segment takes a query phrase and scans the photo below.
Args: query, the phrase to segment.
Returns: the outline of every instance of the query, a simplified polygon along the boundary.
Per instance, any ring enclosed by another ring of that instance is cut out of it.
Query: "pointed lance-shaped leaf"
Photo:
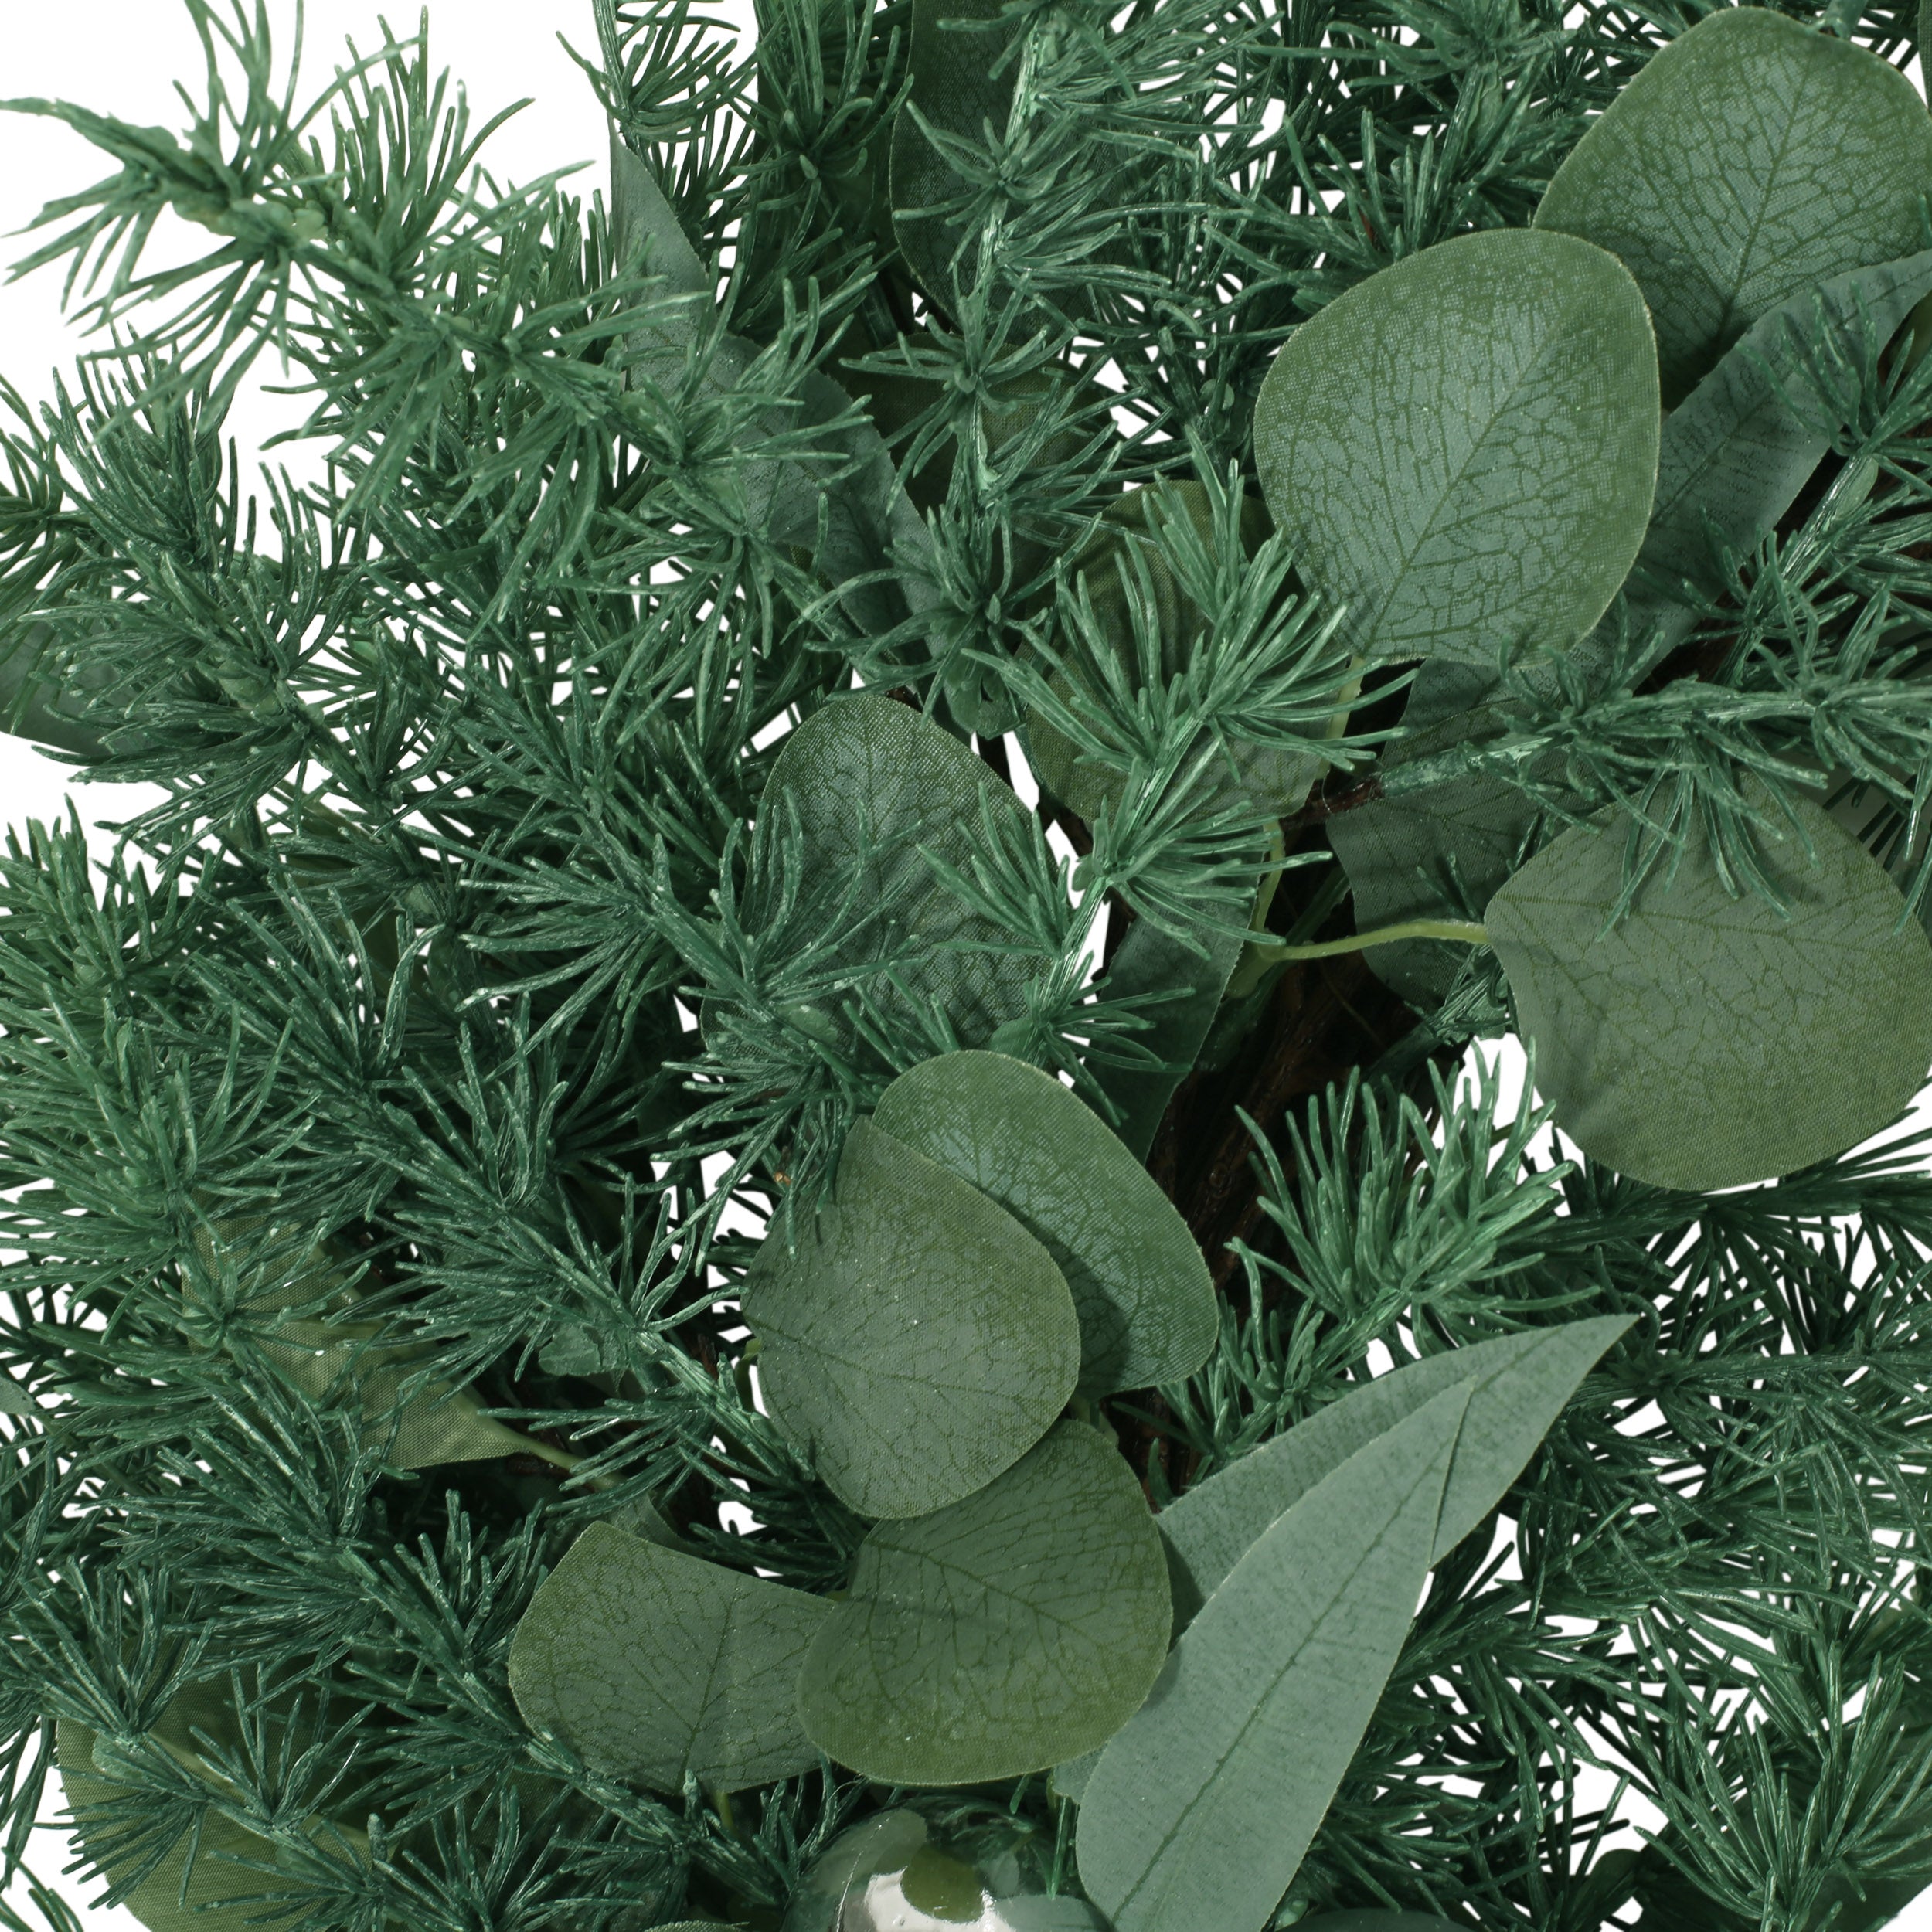
[[[1177,1628],[1183,1628],[1247,1551],[1280,1516],[1349,1457],[1450,1388],[1463,1388],[1469,1403],[1450,1464],[1431,1561],[1438,1562],[1500,1502],[1587,1374],[1634,1318],[1606,1316],[1504,1337],[1428,1356],[1375,1378],[1189,1489],[1156,1518],[1168,1553]]]
[[[1581,236],[1620,257],[1641,284],[1655,327],[1664,405],[1673,408],[1750,326],[1777,304],[1849,270],[1906,257],[1921,244],[1920,199],[1932,189],[1932,117],[1909,79],[1871,52],[1804,22],[1753,5],[1715,9],[1655,53],[1579,141],[1553,177],[1535,217],[1536,230]]]
[[[1105,1748],[1087,1784],[1076,1836],[1080,1880],[1117,1932],[1262,1932],[1294,1875],[1364,1732],[1408,1630],[1431,1560],[1444,1483],[1468,1395],[1459,1384],[1372,1440],[1285,1512],[1242,1558],[1179,1641],[1145,1702]]]
[[[818,1761],[798,1718],[793,1693],[800,1662],[830,1609],[826,1600],[675,1552],[600,1522],[587,1528],[538,1591],[517,1627],[509,1655],[509,1687],[531,1730],[562,1738],[594,1770],[676,1794],[689,1774],[715,1789],[732,1791],[796,1774]]]
[[[1138,1159],[1080,1099],[1052,1076],[1002,1054],[969,1051],[940,1056],[908,1070],[885,1090],[873,1116],[874,1126],[961,1175],[1012,1214],[1054,1258],[1071,1291],[1082,1335],[1079,1391],[1094,1395],[1184,1379],[1211,1352],[1217,1331],[1216,1303],[1206,1264],[1185,1222]]]
[[[768,1236],[742,1281],[742,1312],[759,1338],[760,1383],[774,1417],[811,1458],[821,1478],[853,1510],[872,1519],[920,1516],[978,1491],[1027,1451],[1051,1426],[1073,1392],[1080,1361],[1080,1328],[1070,1291],[1049,1253],[1007,1210],[952,1172],[860,1120],[844,1145],[833,1196],[787,1253],[782,1231]]]
[[[1166,1652],[1171,1617],[1165,1566],[1151,1517],[1132,1472],[1111,1442],[1084,1424],[1065,1420],[995,1482],[961,1502],[916,1520],[878,1525],[860,1548],[846,1600],[836,1604],[807,1658],[799,1681],[799,1702],[808,1733],[828,1756],[874,1779],[898,1784],[952,1785],[1007,1778],[1039,1769],[1112,1736],[1141,1703]]]
[[[1522,638],[1563,649],[1583,636],[1605,611],[1638,553],[1654,495],[1659,427],[1654,340],[1638,285],[1613,256],[1566,236],[1500,229],[1464,235],[1420,251],[1349,289],[1299,327],[1277,355],[1259,393],[1253,423],[1259,481],[1277,525],[1291,536],[1311,590],[1348,609],[1347,634],[1358,651],[1378,658],[1442,658],[1492,665],[1500,643]]]
[[[803,373],[795,406],[773,412],[766,425],[772,434],[820,428],[815,454],[747,461],[737,471],[748,523],[773,543],[812,549],[815,569],[830,585],[844,587],[841,599],[852,621],[872,635],[888,631],[913,614],[930,612],[940,600],[930,575],[931,536],[924,522],[899,485],[896,468],[876,427],[862,415],[852,420],[852,398],[822,369]],[[674,385],[685,352],[716,305],[716,287],[648,166],[614,129],[611,148],[613,237],[620,260],[645,250],[645,271],[665,281],[638,328],[624,339],[633,363],[629,382]],[[736,387],[758,357],[757,345],[729,333],[717,339],[706,368],[709,383],[721,391]],[[826,518],[822,543],[818,530],[821,506]]]
[[[1719,873],[1700,821],[1690,830],[1672,878],[1654,873],[1619,923],[1604,930],[1621,896],[1628,821],[1615,810],[1565,832],[1524,866],[1491,900],[1484,920],[1514,995],[1522,1032],[1536,1043],[1537,1081],[1560,1128],[1594,1160],[1658,1186],[1702,1192],[1769,1179],[1836,1155],[1887,1125],[1912,1101],[1932,1063],[1932,941],[1916,921],[1899,927],[1904,903],[1898,888],[1861,844],[1808,799],[1793,801],[1798,831],[1782,823],[1755,780],[1745,794],[1771,821],[1760,835],[1764,872],[1789,912],[1747,890],[1734,896]]]
[[[1142,1011],[1148,1025],[1132,1036],[1134,1042],[1159,1059],[1156,1068],[1090,1060],[1087,1072],[1122,1114],[1114,1131],[1137,1159],[1145,1162],[1174,1090],[1195,1066],[1243,947],[1240,939],[1218,930],[1198,934],[1199,950],[1193,950],[1145,919],[1131,927],[1100,984],[1097,1005],[1151,998]]]

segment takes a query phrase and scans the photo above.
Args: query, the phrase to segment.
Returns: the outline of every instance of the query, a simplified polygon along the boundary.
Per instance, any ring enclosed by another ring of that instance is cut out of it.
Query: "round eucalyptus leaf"
[[[1202,1365],[1218,1334],[1217,1306],[1207,1266],[1185,1222],[1142,1165],[1082,1100],[1051,1075],[1002,1054],[969,1051],[940,1056],[908,1070],[885,1090],[873,1117],[874,1126],[961,1175],[1004,1207],[1045,1247],[1066,1279],[1082,1338],[1079,1391],[1094,1395],[1182,1379]]]
[[[1052,1424],[1073,1389],[1080,1363],[1080,1328],[1069,1286],[1049,1252],[1011,1213],[954,1172],[862,1121],[852,1128],[842,1152],[833,1195],[789,1253],[776,1233],[759,1250],[742,1284],[742,1311],[760,1340],[760,1381],[773,1416],[811,1458],[821,1479],[856,1512],[875,1519],[920,1516],[980,1490],[1034,1444]]]
[[[1167,1567],[1151,1513],[1131,1470],[1110,1443],[1083,1423],[1064,1420],[995,1482],[961,1502],[914,1521],[879,1524],[859,1549],[847,1600],[835,1604],[801,1672],[798,1700],[807,1731],[828,1756],[873,1779],[907,1784],[953,1785],[1006,1778],[1045,1767],[1111,1736],[1139,1706],[1161,1668],[1171,1628]]]
[[[1261,488],[1277,526],[1290,534],[1312,590],[1348,607],[1347,633],[1358,651],[1378,658],[1437,658],[1492,666],[1502,645],[1526,640],[1563,648],[1586,633],[1609,605],[1642,542],[1655,482],[1659,430],[1655,344],[1638,287],[1614,257],[1570,236],[1502,229],[1461,236],[1421,251],[1350,288],[1300,326],[1276,356],[1257,400],[1254,443]]]
[[[979,943],[1007,944],[1011,937],[969,908],[935,876],[919,847],[963,870],[982,842],[981,806],[1020,832],[1031,820],[1016,797],[964,743],[906,704],[862,692],[824,704],[787,737],[771,768],[760,806],[760,815],[778,812],[781,800],[796,814],[803,843],[798,903],[835,906],[849,882],[856,886],[853,905],[878,912],[840,952],[855,969],[897,950],[910,956],[902,973],[905,994],[882,984],[876,989],[883,1005],[937,1002],[960,1038],[977,1043],[1024,1011],[1026,964],[1009,954],[970,949]],[[782,882],[760,876],[747,897],[748,919],[777,917]],[[838,1021],[825,1022],[842,1036]]]
[[[815,1764],[817,1752],[801,1728],[791,1693],[801,1658],[828,1611],[825,1600],[670,1549],[600,1522],[587,1528],[536,1593],[513,1635],[508,1664],[510,1689],[531,1730],[563,1738],[594,1769],[676,1795],[689,1773],[715,1788],[732,1791],[793,1775]]]
[[[1621,257],[1641,285],[1656,330],[1665,404],[1672,407],[1757,319],[1793,295],[1846,271],[1903,257],[1922,246],[1919,199],[1932,188],[1932,117],[1909,79],[1876,55],[1806,22],[1756,6],[1719,7],[1655,55],[1580,141],[1553,176],[1535,218],[1537,230],[1582,236]]]
[[[1655,1185],[1702,1192],[1768,1179],[1835,1155],[1885,1127],[1911,1102],[1932,1063],[1932,942],[1917,923],[1895,930],[1903,900],[1876,860],[1821,808],[1801,798],[1794,811],[1816,855],[1812,863],[1787,827],[1764,834],[1766,873],[1788,901],[1788,917],[1753,893],[1730,893],[1700,835],[1693,835],[1668,883],[1661,869],[1612,930],[1601,930],[1620,896],[1628,822],[1614,813],[1566,831],[1525,866],[1491,900],[1485,920],[1536,1056],[1536,1077],[1560,1126],[1592,1158]]]

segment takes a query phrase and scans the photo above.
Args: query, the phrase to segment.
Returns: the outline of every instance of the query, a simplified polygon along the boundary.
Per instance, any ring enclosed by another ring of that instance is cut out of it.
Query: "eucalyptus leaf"
[[[534,1733],[562,1738],[594,1770],[676,1795],[689,1774],[713,1788],[730,1791],[793,1775],[814,1766],[818,1755],[801,1728],[792,1694],[801,1660],[829,1611],[826,1600],[664,1548],[602,1522],[589,1525],[539,1590],[518,1625],[509,1649],[509,1681],[519,1712]]]
[[[1525,638],[1561,649],[1583,635],[1607,607],[1638,551],[1655,491],[1659,426],[1654,343],[1638,287],[1614,257],[1570,236],[1500,229],[1461,236],[1412,255],[1348,290],[1299,327],[1274,359],[1256,404],[1254,445],[1261,488],[1277,525],[1292,538],[1312,590],[1349,608],[1347,634],[1359,652],[1379,658],[1440,658],[1492,665],[1502,645]]]
[[[1507,879],[1538,808],[1519,787],[1480,772],[1448,780],[1416,792],[1374,800],[1326,821],[1328,840],[1350,880],[1356,930],[1366,933],[1420,918],[1469,919]],[[1418,1007],[1437,1006],[1454,983],[1468,954],[1467,944],[1423,938],[1374,946],[1362,954],[1371,971],[1404,998]]]
[[[1713,537],[1745,553],[1767,536],[1817,470],[1838,426],[1806,375],[1807,347],[1822,318],[1822,342],[1854,368],[1883,349],[1932,287],[1932,250],[1896,262],[1852,270],[1794,296],[1759,318],[1665,422],[1652,519],[1624,595],[1633,626],[1657,628],[1649,660],[1655,663],[1691,631],[1694,614],[1675,595],[1680,581],[1714,597],[1726,589],[1711,548]]]
[[[1014,21],[1002,19],[1001,0],[912,0],[909,95],[895,117],[889,163],[894,228],[901,252],[923,287],[950,308],[955,274],[961,288],[972,286],[978,269],[977,243],[934,210],[964,191],[961,179],[917,123],[917,115],[944,134],[975,142],[982,141],[988,125],[995,138],[1005,134],[1017,66],[1009,60],[1000,65],[1019,29]]]
[[[1019,833],[1029,818],[1014,794],[959,740],[906,705],[864,692],[828,702],[786,737],[767,781],[760,811],[770,814],[786,801],[796,813],[803,840],[804,876],[796,883],[802,897],[821,892],[834,900],[855,875],[860,904],[884,910],[847,949],[855,969],[901,947],[917,954],[902,975],[905,998],[938,1005],[961,1040],[976,1046],[1024,1010],[1028,967],[1013,956],[971,947],[1010,943],[1010,936],[966,906],[933,872],[918,848],[963,869],[980,846],[981,804]],[[882,988],[881,1003],[899,1011],[902,995]],[[775,881],[760,882],[757,903],[777,889]]]
[[[1217,930],[1196,935],[1200,950],[1194,951],[1151,922],[1137,920],[1121,944],[1100,983],[1097,1003],[1102,1005],[1162,996],[1143,1009],[1148,1025],[1132,1038],[1160,1060],[1155,1069],[1090,1060],[1089,1075],[1121,1114],[1113,1130],[1136,1158],[1145,1162],[1175,1088],[1193,1068],[1244,946],[1239,937]]]
[[[1656,53],[1577,143],[1552,179],[1535,217],[1537,230],[1581,236],[1621,257],[1641,284],[1656,332],[1663,403],[1673,408],[1757,318],[1802,291],[1853,270],[1906,257],[1921,244],[1920,198],[1932,187],[1932,117],[1908,78],[1876,56],[1811,23],[1753,6],[1718,7]]]
[[[1113,1735],[1140,1704],[1161,1668],[1171,1626],[1168,1583],[1159,1539],[1137,1481],[1110,1440],[1080,1422],[1063,1420],[993,1484],[948,1508],[913,1521],[878,1525],[860,1548],[846,1600],[835,1604],[808,1655],[799,1681],[799,1703],[808,1731],[830,1757],[882,1782],[950,1785],[1003,1779],[1043,1768]]]
[[[1218,1332],[1217,1305],[1207,1267],[1185,1222],[1140,1162],[1082,1100],[1051,1075],[1002,1054],[968,1051],[940,1056],[902,1073],[879,1098],[872,1124],[959,1175],[1008,1210],[1046,1249],[1065,1277],[1078,1316],[1082,1345],[1077,1391],[1090,1396],[1185,1379],[1207,1358]]]
[[[1589,1371],[1634,1319],[1607,1316],[1504,1337],[1425,1357],[1381,1376],[1324,1406],[1298,1425],[1192,1486],[1156,1518],[1168,1553],[1177,1628],[1184,1628],[1247,1553],[1281,1515],[1350,1457],[1450,1389],[1464,1389],[1469,1403],[1449,1468],[1431,1562],[1439,1562],[1498,1504]]]
[[[371,1345],[376,1325],[342,1325],[286,1321],[258,1341],[265,1356],[294,1387],[312,1401],[321,1401],[346,1388],[359,1398],[366,1439],[395,1467],[407,1469],[504,1457],[530,1450],[529,1438],[483,1413],[479,1397],[437,1378],[422,1382],[420,1352],[411,1349]]]
[[[17,1416],[36,1415],[40,1413],[40,1406],[26,1387],[7,1376],[0,1374],[0,1413]]]
[[[1296,1920],[1296,1926],[1304,1932],[1455,1932],[1454,1923],[1427,1914],[1376,1909],[1360,1909],[1315,1914]]]
[[[741,1283],[741,1309],[760,1341],[760,1384],[774,1417],[811,1459],[821,1478],[855,1512],[872,1518],[916,1517],[954,1502],[987,1485],[1040,1439],[1072,1394],[1080,1365],[1080,1328],[1070,1287],[1049,1253],[1010,1213],[952,1172],[861,1120],[849,1134],[832,1196],[787,1253],[781,1232],[768,1236]]]
[[[853,623],[871,635],[937,609],[939,593],[932,580],[930,532],[898,483],[896,469],[876,427],[863,415],[852,421],[852,397],[821,369],[802,373],[796,408],[774,413],[766,426],[771,434],[820,428],[819,454],[747,461],[738,472],[748,526],[774,543],[811,550],[816,573],[842,592],[841,600]],[[716,287],[649,169],[614,128],[611,138],[612,236],[621,260],[644,249],[646,272],[665,277],[665,287],[648,321],[624,339],[632,359],[631,383],[675,384],[687,347],[716,304]],[[740,381],[760,354],[754,343],[725,334],[711,352],[707,378],[714,388],[728,391]]]
[[[264,1896],[285,1889],[288,1881],[276,1868],[274,1848],[270,1842],[211,1810],[202,1818],[192,1869],[189,1868],[190,1835],[184,1835],[152,1871],[123,1900],[127,1910],[151,1932],[253,1932],[264,1913]],[[57,1764],[67,1806],[76,1813],[126,1797],[129,1787],[96,1771],[96,1733],[70,1719],[61,1719],[57,1727]],[[82,1822],[78,1835],[113,1879],[129,1865],[109,1851],[93,1852],[88,1825]]]
[[[1090,606],[1129,689],[1138,689],[1141,665],[1128,590],[1130,548],[1144,560],[1152,594],[1152,621],[1160,641],[1160,675],[1168,681],[1186,671],[1204,637],[1206,621],[1199,608],[1183,591],[1157,544],[1148,534],[1149,505],[1163,494],[1172,512],[1185,514],[1205,543],[1213,543],[1213,507],[1206,490],[1196,481],[1183,481],[1131,492],[1106,511],[1103,522],[1069,559],[1069,570],[1083,579]],[[1070,740],[1036,711],[1028,713],[1025,742],[1029,764],[1042,787],[1090,823],[1124,793],[1125,776],[1087,759]],[[1240,793],[1282,817],[1299,810],[1323,767],[1313,756],[1241,742],[1230,745],[1221,783],[1226,794]],[[1266,541],[1270,525],[1260,499],[1244,496],[1240,506],[1241,542],[1250,556]],[[1067,675],[1055,671],[1048,682],[1064,700],[1072,692]]]
[[[1245,1554],[1179,1641],[1145,1702],[1106,1747],[1086,1787],[1076,1839],[1081,1883],[1117,1932],[1261,1932],[1296,1872],[1355,1750],[1399,1653],[1430,1566],[1445,1480],[1468,1397],[1466,1385],[1450,1389],[1357,1451],[1280,1516]]]
[[[1523,1032],[1535,1043],[1538,1083],[1559,1127],[1594,1160],[1658,1186],[1702,1192],[1768,1179],[1835,1155],[1883,1128],[1912,1102],[1932,1062],[1932,943],[1916,921],[1899,929],[1903,899],[1876,860],[1818,806],[1800,798],[1793,810],[1815,862],[1788,826],[1768,822],[1760,837],[1765,872],[1791,908],[1783,915],[1757,893],[1729,891],[1700,828],[1692,829],[1672,879],[1654,874],[1614,929],[1604,930],[1621,896],[1628,821],[1613,811],[1566,832],[1532,859],[1489,903],[1485,923],[1512,989]],[[1775,811],[1754,784],[1747,793],[1770,821]]]

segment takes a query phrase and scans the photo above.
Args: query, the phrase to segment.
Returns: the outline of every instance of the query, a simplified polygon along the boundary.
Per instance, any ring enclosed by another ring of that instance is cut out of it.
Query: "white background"
[[[530,103],[493,138],[482,158],[502,186],[581,162],[591,164],[570,185],[582,197],[605,186],[606,127],[587,80],[558,41],[560,32],[588,57],[597,46],[589,0],[553,8],[522,0],[441,0],[430,9],[432,63],[463,82],[477,126],[519,99]],[[168,0],[87,0],[86,5],[41,6],[15,0],[8,8],[0,94],[13,99],[64,99],[135,123],[184,130],[186,116],[173,83],[199,80],[201,53],[185,9]],[[13,237],[0,256],[6,265],[24,257],[39,241],[18,235],[48,199],[80,192],[113,172],[113,164],[61,124],[37,117],[0,113],[0,233]],[[55,371],[68,369],[83,341],[62,311],[60,267],[0,287],[0,372],[32,404],[53,396]],[[146,787],[75,785],[70,772],[19,739],[0,736],[0,828],[64,814],[70,798],[90,825],[129,817],[161,794]],[[380,0],[307,0],[301,101],[325,85],[352,35],[365,56],[381,43]],[[265,396],[250,389],[230,418],[247,474],[260,440],[299,420],[304,406],[297,399]],[[131,1914],[88,1908],[86,1887],[57,1878],[90,1932],[138,1932]],[[209,240],[206,231],[162,226],[148,266]],[[54,1878],[66,1855],[61,1835],[51,1831],[36,1862],[43,1877]],[[295,0],[267,0],[277,33],[292,45]],[[716,0],[704,12],[750,27],[750,0]],[[1896,1922],[1912,1932],[1932,1932],[1932,1893]],[[300,476],[314,473],[315,453],[285,448],[273,454]],[[1522,1064],[1512,1045],[1505,1050],[1505,1104],[1512,1107]],[[403,33],[416,24],[411,0],[388,0],[389,20]],[[270,359],[264,359],[257,382],[284,379]]]

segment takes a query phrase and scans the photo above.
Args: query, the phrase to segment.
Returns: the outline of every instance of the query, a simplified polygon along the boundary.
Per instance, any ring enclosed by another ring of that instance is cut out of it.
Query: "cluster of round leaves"
[[[1916,253],[1932,172],[1932,117],[1909,81],[1876,56],[1803,23],[1753,7],[1712,13],[1657,55],[1563,162],[1529,230],[1478,232],[1429,248],[1344,293],[1292,335],[1269,371],[1256,410],[1256,455],[1264,498],[1315,590],[1346,605],[1352,638],[1367,659],[1426,661],[1406,719],[1444,746],[1478,728],[1468,706],[1505,645],[1590,653],[1620,590],[1632,621],[1671,639],[1689,628],[1681,587],[1709,574],[1709,529],[1747,546],[1766,535],[1818,465],[1828,434],[1787,393],[1791,320],[1821,309],[1847,338],[1892,330],[1932,287],[1932,255]],[[1647,828],[1615,808],[1568,828],[1513,874],[1509,869],[1536,808],[1515,787],[1479,777],[1405,790],[1398,753],[1379,804],[1334,821],[1333,839],[1354,887],[1359,928],[1461,910],[1444,900],[1444,872],[1488,898],[1484,917],[1558,1124],[1596,1160],[1655,1185],[1702,1191],[1767,1179],[1841,1152],[1897,1117],[1932,1065],[1932,945],[1883,869],[1820,807],[1754,796],[1767,882],[1784,903],[1739,891],[1699,824],[1626,905],[1626,850]],[[1411,998],[1444,991],[1440,959],[1396,950],[1383,969]],[[1460,688],[1464,707],[1431,715],[1432,693]]]
[[[1427,1571],[1495,1506],[1593,1365],[1628,1324],[1613,1318],[1539,1330],[1430,1357],[1368,1383],[1153,1514],[1114,1446],[1081,1421],[1061,1419],[992,1482],[926,1515],[879,1522],[862,1546],[845,1592],[819,1597],[692,1556],[655,1525],[639,1536],[608,1522],[587,1528],[539,1591],[512,1641],[510,1685],[532,1728],[566,1740],[594,1767],[675,1794],[689,1777],[726,1791],[807,1770],[824,1755],[889,1785],[977,1784],[1055,1767],[1056,1789],[1080,1805],[1077,1854],[1085,1891],[1119,1932],[1260,1932],[1311,1842],[1395,1662]]]

